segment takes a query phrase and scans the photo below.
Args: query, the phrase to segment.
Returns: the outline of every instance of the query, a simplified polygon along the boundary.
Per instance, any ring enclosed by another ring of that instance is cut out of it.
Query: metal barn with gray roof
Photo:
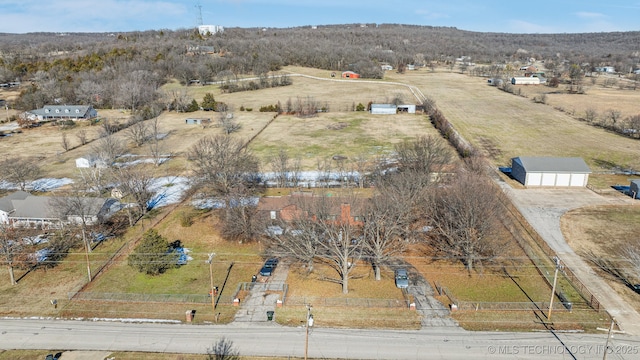
[[[517,157],[512,159],[512,177],[526,186],[565,187],[585,187],[588,182],[588,178],[591,171],[583,159],[578,157],[565,158],[549,157]]]

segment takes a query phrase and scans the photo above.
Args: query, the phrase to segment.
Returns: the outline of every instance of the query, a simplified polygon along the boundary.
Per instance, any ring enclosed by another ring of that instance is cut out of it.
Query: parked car
[[[395,272],[395,283],[397,288],[407,288],[409,285],[409,281],[408,274],[406,269],[400,268],[402,269],[397,269]]]
[[[271,276],[276,267],[278,263],[278,259],[274,258],[270,258],[265,262],[259,273],[260,273],[261,276]]]

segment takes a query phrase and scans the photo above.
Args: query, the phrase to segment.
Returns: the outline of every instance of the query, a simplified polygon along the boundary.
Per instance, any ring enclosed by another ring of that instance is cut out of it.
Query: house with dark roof
[[[30,194],[26,192],[22,191],[17,191],[0,198],[0,224],[9,224],[9,216],[16,210],[13,204],[13,200],[23,200],[27,198]]]
[[[74,213],[73,210],[63,215],[57,211],[53,202],[54,197],[44,196],[35,196],[25,192],[19,191],[10,194],[4,197],[0,198],[0,222],[4,224],[9,224],[13,226],[20,227],[40,228],[44,229],[55,228],[60,228],[67,224],[78,223],[82,222],[82,216],[86,224],[91,225],[95,224],[105,219],[111,214],[111,210],[116,200],[114,199],[89,197],[81,199],[84,203],[83,210],[84,214],[78,213]]]
[[[97,117],[97,112],[91,105],[46,105],[42,108],[25,112],[21,116],[26,119],[34,121],[43,121],[66,120],[82,120],[91,119]]]
[[[576,157],[558,158],[560,157],[517,157],[512,159],[512,163],[511,176],[526,186],[567,187],[584,187],[587,185],[589,176],[591,170],[582,158]]]

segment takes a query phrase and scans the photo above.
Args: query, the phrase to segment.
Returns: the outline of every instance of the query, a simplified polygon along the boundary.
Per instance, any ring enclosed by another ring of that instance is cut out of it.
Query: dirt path
[[[578,278],[584,283],[616,321],[621,329],[632,335],[640,335],[640,314],[629,304],[598,275],[591,268],[566,242],[562,233],[560,225],[560,219],[563,214],[572,209],[592,205],[623,205],[628,204],[633,200],[622,196],[605,196],[599,195],[587,189],[525,189],[515,190],[502,182],[504,192],[511,198],[517,208],[538,233],[557,254],[563,264],[571,269]]]

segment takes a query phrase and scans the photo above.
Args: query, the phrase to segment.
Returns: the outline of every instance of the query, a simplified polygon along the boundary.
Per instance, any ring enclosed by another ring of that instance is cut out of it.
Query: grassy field
[[[501,166],[510,165],[510,159],[517,156],[539,156],[582,157],[595,172],[610,169],[611,165],[615,165],[640,169],[640,158],[636,157],[640,150],[640,142],[593,127],[547,105],[534,103],[531,99],[512,95],[485,84],[487,79],[446,72],[408,72],[404,75],[390,74],[388,78],[413,84],[420,88],[425,95],[435,99],[436,105],[460,133],[495,164]],[[593,97],[592,101],[602,101],[597,94],[588,94],[584,98]]]
[[[576,209],[569,212],[562,217],[561,224],[564,235],[571,247],[590,264],[588,254],[592,253],[598,256],[602,256],[614,260],[620,260],[616,254],[627,244],[633,244],[640,245],[639,240],[631,234],[637,234],[640,230],[640,208],[633,206],[619,207],[601,206]],[[601,272],[594,267],[594,271],[598,271],[609,284],[617,292],[632,306],[640,312],[640,296],[627,287]],[[621,266],[629,266],[622,262],[616,262]],[[640,277],[634,280],[640,282]]]
[[[299,156],[304,169],[316,171],[318,162],[328,159],[335,155],[341,155],[351,159],[355,156],[363,155],[370,159],[383,155],[389,155],[393,150],[393,145],[406,140],[414,139],[416,135],[437,134],[426,117],[411,114],[399,115],[382,115],[372,116],[366,112],[352,112],[348,113],[331,113],[321,114],[317,117],[303,119],[293,116],[280,116],[251,143],[250,147],[262,160],[267,168],[269,157],[275,155],[282,149],[288,152],[291,157]]]

